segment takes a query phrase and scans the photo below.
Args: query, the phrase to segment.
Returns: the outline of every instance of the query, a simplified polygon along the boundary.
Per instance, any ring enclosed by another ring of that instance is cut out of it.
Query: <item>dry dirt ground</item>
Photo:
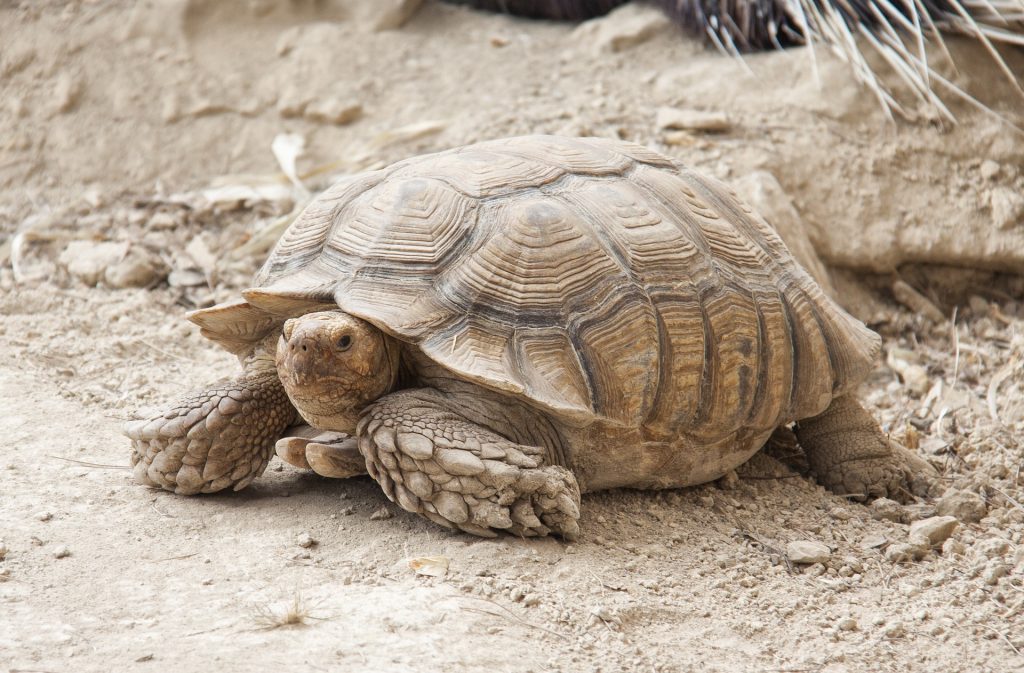
[[[1020,273],[1024,138],[963,103],[952,105],[962,124],[950,130],[927,121],[891,123],[844,69],[819,49],[817,84],[805,50],[754,56],[744,66],[655,25],[634,45],[612,50],[604,28],[532,23],[427,3],[398,30],[374,31],[385,2],[58,2],[0,2],[0,424],[8,447],[0,461],[0,666],[13,671],[691,671],[1024,671],[1024,372],[1024,293]],[[448,532],[396,509],[370,480],[326,481],[277,462],[245,492],[186,499],[132,484],[120,421],[234,370],[232,358],[204,342],[182,317],[185,310],[232,296],[262,260],[263,233],[305,196],[282,178],[270,144],[283,132],[305,138],[297,173],[313,192],[339,174],[429,150],[528,131],[619,136],[646,143],[729,181],[768,170],[791,196],[821,256],[832,265],[840,299],[885,336],[885,355],[862,394],[889,431],[940,468],[949,493],[938,501],[868,507],[831,495],[800,474],[785,449],[717,485],[659,493],[609,492],[584,497],[581,540],[483,540]],[[1011,118],[1022,105],[977,49],[953,43],[963,65],[957,82]],[[661,128],[656,111],[665,107],[727,114],[728,129],[715,135]],[[910,534],[910,525],[938,513],[958,518],[951,536],[929,549]],[[895,277],[931,297],[933,315],[916,315],[892,298]],[[790,564],[786,549],[793,540],[823,543],[821,563]],[[900,263],[930,260],[989,269],[969,272]],[[415,571],[408,559],[436,556],[442,560]]]

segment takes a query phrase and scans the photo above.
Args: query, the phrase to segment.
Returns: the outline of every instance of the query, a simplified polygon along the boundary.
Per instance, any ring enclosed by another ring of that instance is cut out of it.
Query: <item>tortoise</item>
[[[827,489],[860,498],[905,496],[928,488],[931,465],[890,441],[856,399],[854,390],[872,369],[880,348],[880,338],[833,302],[795,261],[776,232],[726,187],[639,144],[609,139],[530,136],[489,141],[415,158],[341,180],[311,203],[284,234],[242,298],[189,314],[204,335],[239,357],[243,371],[237,379],[191,395],[163,414],[127,425],[136,481],[185,494],[243,488],[263,472],[275,451],[288,462],[334,478],[369,473],[392,501],[441,525],[487,537],[504,530],[522,536],[578,536],[581,493],[619,487],[654,489],[690,486],[716,480],[751,458],[778,428],[791,423],[813,473]]]

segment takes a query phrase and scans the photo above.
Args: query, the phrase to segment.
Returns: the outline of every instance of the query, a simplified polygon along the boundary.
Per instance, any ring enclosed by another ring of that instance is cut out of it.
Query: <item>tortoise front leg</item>
[[[570,540],[578,535],[580,491],[574,474],[560,465],[544,465],[546,449],[516,443],[487,428],[472,422],[459,413],[460,400],[428,389],[402,391],[386,396],[365,410],[357,427],[358,446],[371,476],[378,481],[387,496],[409,512],[418,513],[441,525],[492,538],[500,529],[521,536],[542,536],[552,532]]]
[[[264,471],[274,453],[275,442],[295,419],[297,415],[280,382],[272,358],[253,356],[247,362],[242,376],[219,387],[190,394],[164,413],[149,419],[127,423],[123,431],[132,441],[133,477],[140,483],[188,495],[218,491],[231,486],[237,491],[243,489]]]

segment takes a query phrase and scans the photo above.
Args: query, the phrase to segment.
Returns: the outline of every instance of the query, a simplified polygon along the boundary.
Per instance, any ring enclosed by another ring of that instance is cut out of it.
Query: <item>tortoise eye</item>
[[[342,351],[346,350],[351,346],[352,340],[350,335],[344,335],[337,341],[337,346],[338,350]]]

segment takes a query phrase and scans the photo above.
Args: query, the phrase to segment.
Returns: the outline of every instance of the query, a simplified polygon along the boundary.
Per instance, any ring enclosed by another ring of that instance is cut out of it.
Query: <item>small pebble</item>
[[[950,538],[945,541],[942,545],[942,552],[943,556],[961,555],[965,553],[966,549],[964,544],[957,540]]]
[[[837,628],[842,631],[853,631],[857,630],[858,626],[857,622],[854,618],[850,617],[846,617],[839,620],[837,624]]]
[[[64,72],[58,78],[53,93],[53,99],[55,111],[63,113],[67,112],[74,108],[78,101],[84,89],[83,83],[80,76],[70,72]]]
[[[955,517],[949,516],[937,516],[914,522],[911,526],[909,535],[911,539],[918,537],[926,539],[932,546],[939,546],[950,537],[960,522]]]
[[[980,169],[980,173],[983,179],[989,180],[995,178],[999,173],[1001,168],[1000,164],[995,161],[990,159],[986,159],[981,164]]]
[[[383,506],[371,514],[369,518],[374,521],[385,520],[392,518],[395,515],[385,506]]]
[[[988,514],[988,509],[984,499],[977,494],[969,491],[950,489],[936,502],[936,512],[940,515],[954,517],[959,520],[968,523],[977,523]]]
[[[0,561],[4,560],[8,552],[8,548],[6,544],[2,541],[0,541]]]
[[[71,553],[67,546],[62,545],[55,548],[53,552],[54,558],[59,559],[69,557]]]
[[[829,515],[833,518],[844,521],[849,520],[853,517],[852,513],[848,510],[844,508],[840,507],[834,507],[829,511]]]
[[[878,498],[869,505],[869,509],[873,518],[877,520],[885,520],[898,523],[904,521],[906,517],[906,513],[902,505],[888,498]]]
[[[830,557],[831,551],[828,546],[820,542],[804,540],[797,540],[789,543],[786,548],[786,555],[791,562],[801,564],[805,564],[826,563]]]
[[[310,548],[319,543],[307,532],[302,532],[297,536],[296,541],[297,545],[303,548]]]
[[[886,637],[892,639],[900,638],[905,635],[905,626],[900,622],[893,622],[885,627],[883,632]]]
[[[48,511],[41,511],[36,514],[35,517],[38,521],[45,522],[50,521],[53,517],[52,513]]]
[[[336,98],[329,98],[311,102],[306,105],[302,113],[304,117],[312,121],[341,125],[349,124],[362,116],[363,109],[360,103],[346,102]]]
[[[885,558],[892,563],[900,563],[912,561],[917,561],[923,559],[930,552],[930,544],[926,539],[918,537],[912,537],[909,542],[897,543],[893,544],[886,548],[885,553]]]

